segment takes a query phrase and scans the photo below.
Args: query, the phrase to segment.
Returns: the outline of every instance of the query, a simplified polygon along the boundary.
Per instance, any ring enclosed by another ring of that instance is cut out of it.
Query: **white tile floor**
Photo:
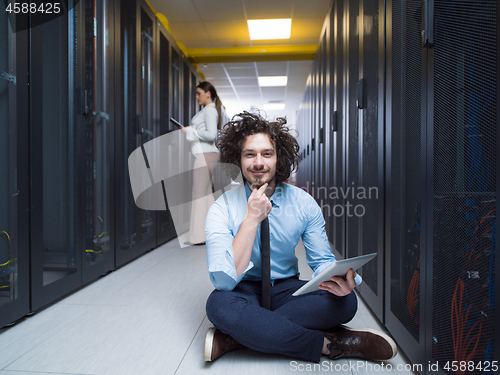
[[[385,372],[401,374],[414,374],[396,367],[409,363],[401,353],[389,362],[392,366],[392,371],[376,367],[376,363],[352,360],[324,361],[317,365],[275,355],[270,355],[244,350],[229,353],[212,363],[204,363],[203,358],[204,335],[211,325],[205,314],[205,302],[213,288],[207,275],[205,245],[180,249],[178,239],[171,241],[38,313],[22,320],[12,327],[0,330],[0,375],[84,374],[89,375],[129,375],[256,374],[329,373],[358,375]],[[349,325],[356,328],[371,327],[380,329],[379,325],[361,300],[357,315]],[[301,278],[309,278],[311,273],[305,262],[303,247],[299,245],[297,251],[301,266]]]

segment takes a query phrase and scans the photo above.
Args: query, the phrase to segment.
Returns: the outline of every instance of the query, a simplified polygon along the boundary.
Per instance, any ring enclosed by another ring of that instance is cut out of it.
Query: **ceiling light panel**
[[[290,39],[291,33],[291,18],[284,19],[272,19],[250,20],[247,21],[251,40],[259,40],[282,39]]]
[[[265,103],[264,106],[263,104],[264,110],[284,110],[285,108],[285,103],[281,102],[269,102],[271,103]]]
[[[267,76],[261,77],[263,76],[259,77],[258,76],[259,85],[262,87],[285,86],[286,86],[288,81],[287,76]]]

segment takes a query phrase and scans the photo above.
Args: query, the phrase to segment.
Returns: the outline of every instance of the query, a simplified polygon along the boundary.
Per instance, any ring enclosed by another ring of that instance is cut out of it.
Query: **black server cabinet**
[[[329,146],[327,142],[326,127],[327,120],[326,117],[327,100],[326,96],[327,90],[327,82],[329,78],[329,31],[330,23],[326,21],[323,27],[321,37],[318,48],[317,57],[318,62],[315,78],[317,83],[315,92],[316,92],[315,120],[314,122],[316,134],[315,140],[316,158],[316,167],[315,188],[311,192],[318,203],[323,213],[325,220],[325,227],[328,228],[330,217],[330,208],[326,183],[327,170],[329,165],[329,161],[326,156],[326,152]]]
[[[82,42],[85,46],[82,58],[84,69],[80,70],[82,91],[87,106],[80,117],[84,134],[80,134],[84,140],[82,156],[84,163],[80,163],[81,176],[85,180],[80,185],[81,196],[85,202],[82,217],[85,216],[84,233],[84,248],[82,263],[82,284],[87,283],[114,268],[114,203],[112,196],[114,177],[113,169],[114,159],[114,78],[113,73],[114,59],[114,4],[112,0],[86,0],[84,10],[84,29]]]
[[[172,45],[171,48],[171,62],[170,66],[171,88],[170,92],[171,96],[170,106],[171,110],[171,117],[182,123],[184,122],[182,107],[182,90],[181,81],[182,83],[181,67],[182,61],[180,51]],[[184,136],[179,130],[173,138],[176,145],[177,150],[177,155],[172,155],[172,157],[169,161],[169,166],[176,175],[180,175],[183,167],[184,160],[179,156],[184,154],[184,147],[188,146]],[[177,207],[171,210],[172,220],[175,226],[176,234],[180,235],[187,230],[186,217],[185,213],[181,208]],[[177,180],[178,191],[181,192],[185,190],[181,178]],[[178,130],[177,125],[171,130]]]
[[[495,1],[461,2],[436,1],[413,4],[393,0],[388,3],[387,138],[387,183],[388,189],[386,231],[388,249],[386,291],[386,324],[412,362],[423,365],[421,373],[486,374],[495,373],[491,361],[498,360],[498,310],[495,269],[498,262],[496,236],[498,120],[497,76],[498,72],[497,29],[497,5]],[[438,371],[429,369],[426,363],[440,363]]]
[[[384,0],[364,0],[359,2],[360,6],[359,11],[359,78],[357,82],[356,102],[358,113],[358,185],[349,195],[356,194],[356,205],[352,208],[354,220],[358,219],[359,231],[359,254],[365,254],[377,252],[378,256],[362,268],[363,282],[360,287],[360,293],[379,319],[383,321],[384,245],[384,147],[384,53]]]
[[[115,226],[116,230],[115,265],[119,267],[140,255],[140,235],[139,222],[140,213],[135,203],[131,187],[128,165],[128,157],[138,146],[138,139],[142,130],[141,116],[138,111],[139,101],[140,64],[139,43],[139,4],[134,0],[116,1],[117,22],[115,22],[116,48],[115,58],[117,63],[115,67],[115,76],[116,84],[115,96],[116,108],[115,112],[116,124],[115,159],[116,163],[115,172],[115,197],[116,215]]]
[[[141,75],[140,84],[140,95],[139,112],[141,116],[140,147],[158,136],[159,125],[154,122],[156,103],[156,99],[153,94],[157,80],[157,72],[154,68],[154,57],[156,52],[154,49],[153,38],[156,33],[156,18],[152,11],[145,3],[141,3],[140,18],[140,71]],[[157,211],[139,209],[140,215],[139,219],[140,225],[138,236],[140,236],[141,246],[141,253],[148,251],[157,246],[156,233]]]
[[[112,30],[114,9],[111,1],[80,1],[66,14],[53,20],[31,28],[31,81],[30,85],[31,115],[30,127],[31,177],[31,307],[34,311],[114,268],[114,232],[112,192],[113,172],[113,129],[114,117],[112,61],[114,42],[114,34]]]
[[[191,119],[194,115],[196,111],[196,107],[194,102],[196,93],[195,95],[196,80],[192,82],[192,73],[190,69],[190,65],[187,59],[181,51],[180,65],[182,70],[180,74],[181,80],[181,95],[182,101],[181,103],[182,123],[186,125],[190,124]],[[181,135],[181,152],[181,156],[179,161],[181,165],[182,171],[188,171],[188,173],[181,174],[182,178],[179,182],[185,187],[192,187],[192,174],[191,170],[194,164],[194,155],[190,152],[192,143],[187,141],[185,136]],[[190,227],[191,206],[191,201],[192,193],[191,189],[182,188],[182,202],[190,202],[183,205],[182,217],[182,233]]]
[[[79,49],[77,48],[79,29],[82,25],[83,12],[81,3],[67,14],[30,29],[30,146],[31,196],[30,225],[31,247],[31,307],[33,311],[49,303],[80,286],[82,281],[82,232],[83,224],[81,220],[83,198],[81,192],[82,175],[84,170],[81,165],[83,148],[80,134],[78,110],[79,97],[77,96]]]
[[[422,220],[422,208],[424,201],[422,184],[423,174],[422,164],[426,156],[422,138],[425,109],[422,105],[422,99],[425,95],[422,72],[423,54],[421,42],[421,8],[418,3],[410,7],[407,1],[392,0],[388,2],[386,11],[387,29],[386,43],[387,47],[386,96],[386,214],[385,227],[386,249],[385,270],[386,274],[385,323],[396,340],[413,363],[421,364],[425,363],[425,323],[422,318],[425,310],[423,285],[425,254],[422,250],[421,239],[423,233]]]
[[[346,36],[345,68],[344,72],[346,80],[345,90],[344,94],[346,98],[345,105],[345,148],[344,161],[346,165],[345,183],[339,187],[344,193],[346,198],[344,211],[342,216],[346,222],[346,257],[351,258],[359,255],[360,239],[360,226],[359,217],[354,214],[354,209],[358,204],[356,195],[351,193],[357,189],[360,185],[360,173],[359,169],[360,159],[359,151],[360,133],[360,116],[361,112],[357,106],[357,99],[360,61],[359,41],[360,35],[358,23],[360,18],[359,12],[360,2],[356,1],[346,2],[345,9]]]
[[[171,54],[171,46],[175,43],[168,33],[163,25],[158,22],[157,41],[158,55],[157,62],[159,82],[157,87],[158,99],[159,103],[157,112],[159,127],[159,135],[161,136],[176,130],[170,120],[170,101],[171,96],[170,91],[171,82],[170,71],[171,62],[170,58]],[[157,212],[157,222],[158,244],[166,242],[172,239],[176,236],[175,227],[174,223],[167,205],[167,210]],[[169,149],[168,158],[164,163],[170,164],[174,157],[172,150],[172,146],[168,145]]]
[[[156,30],[156,18],[148,7],[140,2],[130,0],[118,2],[116,14],[120,14],[120,21],[116,24],[117,42],[116,56],[117,62],[116,81],[120,84],[116,91],[117,117],[121,121],[117,127],[116,148],[117,171],[116,184],[116,210],[117,214],[116,225],[117,242],[115,265],[120,266],[157,246],[157,211],[139,209],[136,205],[132,193],[128,165],[128,157],[135,150],[156,137],[159,132],[159,125],[155,120],[156,115],[155,90],[157,76],[155,66],[155,53],[154,42]]]
[[[29,107],[28,93],[28,57],[27,53],[28,39],[28,30],[14,32],[16,26],[14,16],[9,20],[7,12],[1,12],[0,17],[0,169],[2,173],[0,179],[0,327],[10,324],[30,311],[29,300],[29,189],[28,132],[29,112],[25,110]]]
[[[426,173],[426,236],[423,244],[427,253],[426,294],[427,302],[432,308],[426,309],[427,333],[427,353],[433,361],[439,361],[445,373],[458,373],[479,374],[496,372],[491,368],[486,370],[487,363],[500,358],[494,358],[494,333],[499,323],[495,319],[495,272],[497,184],[497,144],[498,120],[495,106],[497,102],[497,1],[454,1],[434,0],[434,9],[427,10],[434,18],[432,48],[428,49],[427,141],[429,158]],[[447,361],[458,361],[458,370],[444,366]],[[427,33],[430,27],[424,23],[423,30]]]
[[[327,229],[331,243],[332,241],[334,254],[341,259],[346,258],[345,247],[345,222],[343,214],[345,202],[343,194],[336,194],[338,188],[345,185],[345,165],[344,160],[345,140],[344,111],[345,105],[344,100],[345,80],[344,73],[345,51],[344,45],[345,41],[344,34],[344,1],[334,1],[330,15],[330,30],[331,34],[330,43],[331,64],[330,79],[330,122],[326,124],[330,129],[329,146],[327,152],[330,162],[328,184],[329,199],[331,212],[331,218]]]

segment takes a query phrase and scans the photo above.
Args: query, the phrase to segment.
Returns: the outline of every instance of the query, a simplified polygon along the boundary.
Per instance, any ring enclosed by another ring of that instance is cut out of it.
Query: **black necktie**
[[[271,284],[270,277],[270,244],[269,223],[268,216],[261,223],[261,245],[262,267],[262,292],[261,307],[270,310],[270,288]]]

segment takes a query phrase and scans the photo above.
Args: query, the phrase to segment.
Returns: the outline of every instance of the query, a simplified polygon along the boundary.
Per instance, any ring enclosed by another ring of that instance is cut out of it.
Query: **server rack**
[[[113,1],[107,0],[84,1],[84,25],[82,20],[84,43],[82,60],[85,64],[77,64],[86,68],[79,71],[83,96],[88,107],[78,116],[85,134],[80,134],[85,141],[83,145],[84,165],[79,165],[85,172],[85,181],[79,184],[85,204],[84,247],[82,263],[83,267],[82,281],[83,285],[114,268],[114,203],[111,193],[113,189],[114,174],[113,169],[115,123],[114,118],[114,79],[112,67],[114,66],[114,6]]]
[[[474,362],[474,370],[467,366],[467,373],[493,373],[493,369],[485,370],[483,365],[494,358],[495,304],[495,277],[496,189],[498,119],[496,115],[497,90],[496,81],[498,61],[496,48],[497,28],[497,1],[480,1],[472,3],[464,0],[451,3],[440,0],[434,0],[432,8],[424,7],[424,31],[429,38],[427,56],[429,94],[427,98],[427,149],[433,160],[428,160],[426,175],[426,217],[427,233],[425,246],[428,254],[427,262],[426,287],[427,304],[433,308],[426,310],[427,332],[426,348],[429,357],[442,363],[450,359]],[[457,371],[443,366],[444,373],[462,372],[463,367]],[[431,27],[425,21],[431,14],[435,20]]]
[[[496,1],[363,1],[356,2],[335,1],[325,22],[330,22],[333,43],[331,84],[333,113],[337,110],[336,135],[327,138],[326,153],[336,159],[333,173],[328,180],[334,187],[347,189],[354,180],[354,186],[378,187],[379,199],[366,207],[376,219],[344,217],[328,225],[328,235],[333,241],[336,255],[354,256],[369,251],[371,243],[379,252],[379,261],[362,268],[364,282],[359,289],[362,296],[389,330],[421,373],[436,373],[427,364],[440,362],[438,373],[475,374],[494,373],[484,365],[498,358],[498,315],[498,290],[495,286],[495,268],[498,264],[496,233],[497,186],[498,136],[498,14]],[[301,146],[305,148],[300,168],[313,169],[299,172],[298,185],[305,186],[315,183],[326,163],[322,158],[313,166],[306,157],[310,131],[319,133],[325,124],[310,123],[315,119],[315,108],[321,108],[319,96],[311,95],[321,62],[313,65],[298,122]],[[476,368],[453,369],[451,361],[473,361]],[[343,203],[359,204],[359,197],[348,197]],[[324,59],[321,47],[316,59]]]
[[[28,128],[29,114],[26,110],[29,104],[28,93],[28,58],[27,51],[22,47],[27,45],[28,37],[28,30],[13,32],[16,28],[16,20],[13,16],[10,21],[4,11],[0,16],[0,134],[0,154],[0,168],[3,172],[0,181],[0,327],[14,322],[19,316],[29,313],[29,173],[27,153],[28,147]]]
[[[421,42],[421,8],[417,6],[409,9],[407,1],[392,1],[387,3],[386,17],[387,21],[386,46],[387,44],[386,99],[385,103],[386,111],[386,218],[385,231],[387,256],[385,260],[386,276],[385,324],[398,342],[405,344],[403,349],[413,363],[421,364],[425,363],[425,323],[422,315],[426,308],[422,287],[425,283],[423,278],[426,253],[421,251],[422,210],[425,200],[421,186],[423,177],[423,162],[427,156],[422,143],[423,128],[422,123],[426,110],[422,103],[422,98],[426,96],[422,67],[424,57]]]
[[[139,115],[140,114],[140,125],[139,147],[143,147],[145,143],[149,142],[159,135],[159,125],[153,121],[156,108],[155,99],[153,95],[157,81],[157,71],[153,69],[154,63],[154,57],[157,51],[153,49],[153,36],[156,35],[156,27],[155,16],[151,9],[143,2],[140,8],[140,45],[141,67]],[[140,223],[140,228],[137,234],[141,244],[141,253],[151,250],[157,246],[156,237],[157,211],[139,209]]]
[[[78,82],[77,67],[79,60],[78,38],[83,20],[83,7],[81,3],[67,14],[37,26],[30,28],[30,159],[31,207],[30,211],[31,261],[31,310],[33,311],[57,299],[80,286],[82,278],[82,258],[78,256],[83,248],[81,214],[83,201],[79,187],[82,181],[78,172],[83,170],[78,157],[83,147],[79,133],[77,107],[78,99],[76,95]]]
[[[330,59],[331,63],[330,86],[331,91],[330,116],[330,122],[325,125],[331,129],[331,136],[327,138],[328,141],[327,154],[331,162],[329,183],[328,187],[330,191],[334,188],[343,186],[345,177],[344,150],[345,127],[344,126],[344,93],[345,88],[344,81],[344,25],[343,21],[344,5],[342,1],[335,1],[330,12],[331,48],[331,54]],[[334,194],[329,201],[331,208],[331,214],[332,218],[327,231],[332,242],[334,254],[341,259],[346,258],[345,249],[345,221],[340,212],[340,208],[344,208],[345,202],[342,194]]]
[[[140,221],[141,215],[139,210],[135,204],[131,188],[128,167],[128,156],[139,146],[138,139],[142,129],[141,117],[139,110],[139,86],[141,78],[140,49],[140,17],[138,17],[140,6],[139,1],[115,1],[116,12],[119,16],[115,25],[115,31],[117,47],[115,51],[116,61],[115,71],[116,89],[115,93],[116,101],[116,107],[115,116],[117,125],[116,129],[115,158],[117,165],[115,169],[116,181],[116,187],[115,202],[117,218],[115,226],[116,230],[116,241],[115,262],[116,266],[120,266],[140,255]]]
[[[384,185],[384,93],[384,58],[385,52],[384,43],[384,1],[362,0],[359,6],[359,76],[356,93],[357,100],[359,141],[358,146],[358,156],[359,184],[356,190],[357,205],[353,210],[359,225],[359,242],[358,255],[377,252],[378,256],[368,264],[362,268],[363,283],[360,287],[360,291],[372,310],[379,319],[383,320],[383,303],[384,293],[383,284],[384,258]]]
[[[161,213],[166,219],[159,221],[160,215],[139,210],[136,206],[131,191],[128,173],[128,155],[137,148],[157,136],[171,130],[168,120],[174,112],[181,113],[183,104],[178,98],[183,94],[184,82],[179,48],[145,2],[135,1],[88,0],[70,3],[66,14],[40,24],[22,15],[9,21],[4,17],[0,18],[2,30],[0,68],[0,106],[5,109],[0,117],[0,130],[6,143],[2,149],[2,178],[0,182],[1,205],[0,228],[0,327],[8,324],[51,303],[176,235],[169,211]],[[171,59],[160,64],[160,53],[167,56],[177,54],[177,83],[172,86],[174,69]],[[199,77],[187,60],[183,60],[189,75],[189,86]],[[28,29],[13,34],[8,22],[23,22]],[[161,43],[158,37],[162,32],[168,41]],[[177,91],[176,101],[172,104],[173,91]],[[160,100],[166,105],[160,110]]]
[[[164,26],[158,21],[157,41],[158,55],[157,62],[159,78],[159,83],[157,87],[159,102],[157,113],[157,120],[159,127],[160,136],[175,130],[172,123],[169,121],[171,110],[170,104],[171,100],[170,84],[171,80],[171,49],[175,42],[168,33]],[[169,209],[167,204],[167,210],[158,212],[157,228],[158,238],[158,242],[162,243],[172,239],[176,236],[175,226]],[[164,161],[170,165],[175,159],[175,155],[173,154],[171,144],[169,147],[168,160]]]

